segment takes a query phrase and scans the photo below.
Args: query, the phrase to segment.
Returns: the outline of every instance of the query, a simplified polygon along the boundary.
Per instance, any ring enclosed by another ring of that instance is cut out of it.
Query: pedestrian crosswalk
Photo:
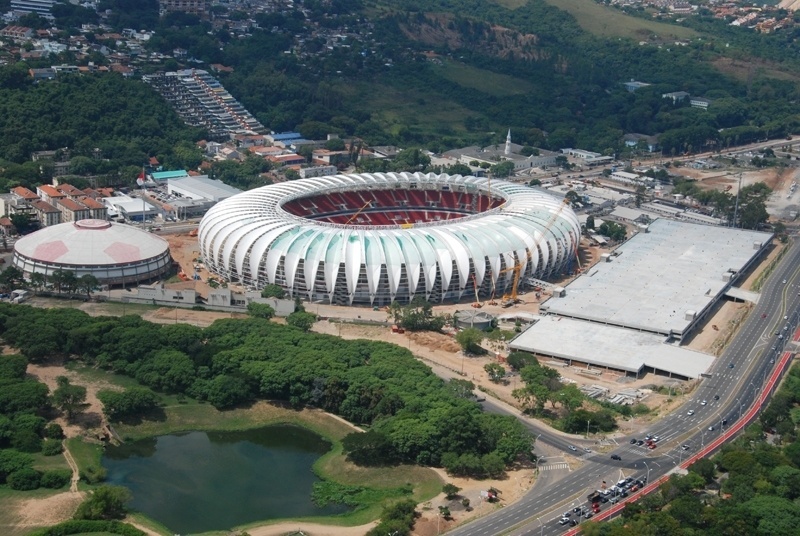
[[[553,470],[562,469],[569,469],[569,467],[568,463],[564,462],[560,463],[554,463],[540,466],[539,469],[541,471]]]

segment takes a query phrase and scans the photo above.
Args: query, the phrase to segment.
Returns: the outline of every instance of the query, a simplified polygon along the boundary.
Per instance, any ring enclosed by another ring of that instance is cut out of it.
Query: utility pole
[[[732,223],[732,227],[736,228],[736,223],[738,214],[739,200],[742,182],[742,174],[741,171],[738,175],[739,178],[737,192],[735,202],[735,207],[733,219]]]

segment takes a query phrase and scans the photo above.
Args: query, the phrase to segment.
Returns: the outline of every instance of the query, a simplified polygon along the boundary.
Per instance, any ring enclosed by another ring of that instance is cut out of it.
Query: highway
[[[651,450],[625,442],[609,453],[583,455],[584,465],[558,481],[536,485],[519,501],[447,533],[459,536],[562,534],[570,527],[558,525],[561,513],[575,506],[585,504],[588,493],[601,487],[602,481],[615,482],[622,476],[646,477],[651,481],[675,468],[686,457],[717,437],[723,428],[732,424],[746,412],[759,394],[778,357],[800,321],[800,244],[796,241],[784,255],[762,288],[760,298],[726,349],[707,372],[709,376],[703,380],[682,406],[656,423],[641,435],[649,434],[661,437],[657,449]],[[565,451],[570,442],[567,438],[524,421],[540,441]],[[487,411],[503,411],[486,402]],[[616,454],[622,459],[616,462],[609,457]],[[688,452],[680,447],[685,444],[689,445]]]

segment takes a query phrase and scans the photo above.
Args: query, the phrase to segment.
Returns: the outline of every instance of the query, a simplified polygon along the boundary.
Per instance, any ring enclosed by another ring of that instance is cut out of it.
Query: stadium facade
[[[564,270],[573,259],[580,236],[580,225],[575,214],[561,199],[527,186],[483,178],[419,173],[380,173],[331,176],[299,180],[262,187],[236,195],[212,207],[200,223],[199,243],[207,268],[225,279],[257,290],[270,283],[283,287],[292,297],[343,305],[359,304],[384,305],[395,301],[405,303],[420,295],[431,302],[456,301],[466,297],[502,295],[516,282],[545,277]]]

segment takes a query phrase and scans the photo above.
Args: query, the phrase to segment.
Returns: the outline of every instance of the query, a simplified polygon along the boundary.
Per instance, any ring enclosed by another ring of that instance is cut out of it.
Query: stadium
[[[47,277],[57,270],[73,271],[78,278],[86,274],[94,275],[102,284],[117,285],[127,285],[159,278],[170,269],[171,261],[168,243],[162,238],[126,225],[113,223],[103,220],[88,219],[46,227],[17,241],[14,246],[13,264],[28,277],[34,273],[40,273]]]
[[[580,226],[576,215],[562,200],[527,186],[483,178],[419,173],[380,173],[318,177],[270,185],[239,194],[215,205],[202,220],[199,229],[200,248],[208,269],[225,279],[256,290],[272,283],[281,286],[293,297],[340,305],[405,303],[420,296],[432,302],[457,301],[464,298],[499,296],[529,278],[543,278],[566,269],[574,258],[580,235]]]

